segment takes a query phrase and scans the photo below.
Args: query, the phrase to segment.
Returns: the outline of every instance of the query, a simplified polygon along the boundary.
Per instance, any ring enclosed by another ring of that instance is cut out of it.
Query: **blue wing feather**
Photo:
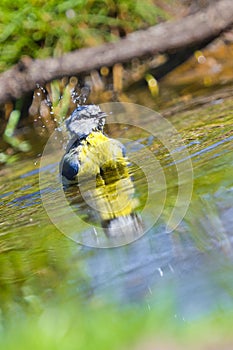
[[[79,170],[79,163],[77,157],[77,155],[71,152],[70,152],[66,154],[65,154],[60,164],[61,174],[69,180],[73,180],[74,178],[77,174]]]

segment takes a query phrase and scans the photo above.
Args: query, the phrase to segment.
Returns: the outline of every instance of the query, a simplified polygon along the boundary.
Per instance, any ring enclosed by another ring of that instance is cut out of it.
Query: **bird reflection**
[[[66,121],[66,126],[70,136],[70,140],[65,153],[60,163],[60,172],[62,176],[62,180],[66,188],[73,184],[78,184],[79,192],[82,196],[85,202],[89,207],[89,216],[100,223],[107,237],[115,238],[120,236],[134,239],[142,235],[142,222],[140,216],[136,213],[136,209],[139,205],[139,201],[135,196],[135,189],[129,171],[129,165],[123,144],[116,140],[108,137],[103,131],[105,122],[106,114],[102,112],[99,106],[93,105],[87,105],[76,108]]]

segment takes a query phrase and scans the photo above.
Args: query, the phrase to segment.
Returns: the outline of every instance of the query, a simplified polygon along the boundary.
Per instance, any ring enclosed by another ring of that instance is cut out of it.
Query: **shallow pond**
[[[40,190],[49,192],[55,208],[59,208],[54,192],[56,188],[39,186],[39,160],[30,159],[21,161],[3,168],[0,173],[1,182],[0,204],[1,208],[0,231],[0,291],[1,307],[3,311],[40,304],[49,300],[68,300],[77,297],[82,300],[115,301],[123,305],[132,302],[142,302],[150,311],[154,303],[159,303],[163,293],[169,292],[174,297],[176,308],[175,313],[178,317],[188,319],[217,308],[233,307],[232,256],[233,208],[233,111],[233,102],[228,99],[219,99],[202,107],[176,114],[168,119],[182,137],[185,150],[189,151],[188,160],[192,160],[193,172],[193,189],[191,202],[187,212],[181,223],[171,232],[166,231],[166,223],[171,214],[178,192],[178,182],[176,165],[173,160],[173,156],[159,141],[147,134],[140,135],[131,128],[117,128],[110,133],[114,138],[128,139],[133,136],[138,143],[136,149],[132,148],[132,153],[137,152],[139,143],[156,158],[166,177],[166,199],[162,214],[149,231],[141,238],[130,244],[117,248],[103,249],[87,247],[76,243],[62,234],[50,220],[41,201]],[[134,183],[138,197],[143,203],[148,190],[147,182],[134,171]],[[149,211],[153,212],[157,205],[156,198],[160,198],[161,192],[157,189],[153,194],[154,203],[150,204]],[[43,169],[51,184],[54,171],[53,163],[50,168]],[[159,168],[155,171],[148,162],[147,166],[152,177],[159,177]],[[144,118],[141,122],[145,128],[150,128],[151,120]],[[75,230],[81,235],[83,228],[81,224]],[[174,152],[180,153],[182,149],[176,148]],[[180,163],[188,161],[183,158]]]

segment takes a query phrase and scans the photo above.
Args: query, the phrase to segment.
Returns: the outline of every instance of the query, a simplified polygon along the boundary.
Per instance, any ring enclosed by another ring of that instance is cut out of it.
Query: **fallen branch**
[[[23,95],[35,89],[37,84],[43,85],[48,82],[66,76],[75,75],[97,69],[103,66],[111,66],[119,62],[126,62],[131,60],[135,57],[142,57],[159,53],[171,53],[217,37],[220,33],[228,28],[233,22],[233,11],[232,0],[222,0],[202,11],[176,21],[167,22],[151,27],[146,30],[141,30],[130,34],[125,38],[114,43],[110,43],[97,47],[87,48],[68,53],[58,58],[50,58],[42,60],[32,60],[28,58],[23,59],[14,67],[0,75],[0,103],[19,98]]]

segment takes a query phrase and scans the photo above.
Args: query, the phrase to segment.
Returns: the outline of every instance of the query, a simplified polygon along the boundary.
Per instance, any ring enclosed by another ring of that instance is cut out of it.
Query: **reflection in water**
[[[102,112],[98,106],[92,105],[78,107],[67,120],[66,125],[71,138],[65,154],[60,165],[60,170],[62,174],[64,184],[77,183],[80,191],[85,202],[89,207],[89,217],[100,223],[106,235],[111,238],[120,237],[123,244],[123,238],[127,242],[141,236],[143,232],[141,220],[135,210],[139,205],[138,201],[135,197],[135,191],[133,183],[129,173],[128,163],[125,153],[124,146],[118,141],[107,137],[103,132],[106,114]]]

